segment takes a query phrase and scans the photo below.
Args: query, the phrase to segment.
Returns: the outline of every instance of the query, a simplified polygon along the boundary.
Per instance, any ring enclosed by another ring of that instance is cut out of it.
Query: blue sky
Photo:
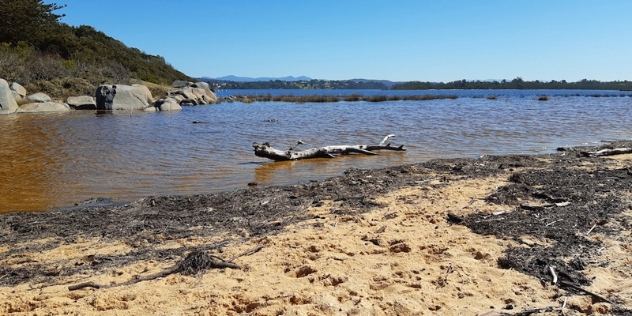
[[[585,78],[603,81],[632,80],[632,0],[573,1],[559,0],[487,0],[483,1],[461,0],[432,1],[418,0],[330,0],[308,1],[284,0],[199,0],[195,1],[137,0],[54,0],[68,6],[57,12],[67,14],[61,21],[73,26],[90,25],[131,47],[135,47],[149,54],[162,56],[177,69],[192,77],[219,77],[229,75],[256,77],[306,76],[317,79],[341,80],[354,78],[383,79],[398,81],[438,81],[502,79],[521,77],[526,80],[558,80],[577,81]]]

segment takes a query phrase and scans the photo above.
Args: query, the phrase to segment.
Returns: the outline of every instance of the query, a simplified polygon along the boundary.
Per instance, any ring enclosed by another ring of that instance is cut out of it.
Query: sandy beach
[[[632,315],[632,154],[589,158],[581,153],[605,148],[632,147],[632,142],[619,142],[596,148],[566,148],[553,154],[514,156],[488,156],[477,159],[449,159],[376,170],[349,170],[345,175],[319,182],[283,187],[254,188],[209,195],[148,197],[123,206],[86,208],[61,212],[0,214],[0,314],[21,315],[589,315]]]

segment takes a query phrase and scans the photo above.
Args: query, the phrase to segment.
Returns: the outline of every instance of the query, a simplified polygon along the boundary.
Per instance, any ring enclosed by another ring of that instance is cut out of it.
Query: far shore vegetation
[[[356,102],[360,101],[371,102],[398,101],[419,101],[428,100],[451,99],[457,99],[457,95],[420,95],[398,96],[374,95],[366,96],[361,94],[341,95],[297,95],[287,94],[279,95],[263,94],[253,95],[255,94],[241,95],[238,94],[221,100],[218,102],[233,102],[233,101],[246,103],[259,102],[278,102],[301,103],[316,103],[339,102],[343,101],[348,102]]]
[[[568,82],[564,80],[538,81],[525,81],[518,77],[512,80],[488,81],[472,80],[461,80],[450,82],[426,82],[416,81],[396,83],[384,80],[367,80],[363,79],[343,80],[320,80],[316,79],[308,80],[287,81],[277,80],[246,82],[239,82],[208,79],[202,79],[211,85],[221,89],[329,89],[333,90],[346,89],[396,90],[493,90],[497,89],[502,90],[510,89],[525,90],[609,90],[632,91],[632,80],[606,82],[584,79],[577,82]]]
[[[361,94],[337,95],[333,94],[323,94],[301,95],[287,94],[273,95],[269,93],[261,94],[235,94],[231,96],[222,98],[218,98],[217,103],[228,102],[228,103],[235,102],[247,103],[260,102],[276,102],[299,103],[317,103],[340,102],[358,102],[362,101],[367,102],[404,101],[452,100],[457,99],[457,95],[428,94],[410,95],[365,95]],[[607,97],[632,97],[632,94],[620,93],[596,93],[585,96],[594,98]],[[471,98],[485,98],[488,100],[498,100],[498,96],[492,94],[486,96],[482,95],[476,96],[476,95]],[[540,95],[535,98],[535,100],[542,101],[549,101],[552,96]],[[574,93],[568,94],[569,93],[554,95],[554,97],[565,97],[580,96],[580,94]]]

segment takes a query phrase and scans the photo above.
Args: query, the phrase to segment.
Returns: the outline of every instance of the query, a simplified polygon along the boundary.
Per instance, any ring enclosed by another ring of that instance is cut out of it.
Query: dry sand
[[[579,315],[612,313],[612,304],[596,301],[590,295],[568,292],[530,276],[511,270],[499,268],[497,261],[509,246],[520,246],[513,241],[475,234],[464,226],[450,224],[446,219],[447,214],[491,213],[509,209],[506,205],[489,204],[482,199],[507,182],[507,177],[503,175],[476,179],[437,179],[373,197],[378,208],[359,215],[340,214],[341,202],[327,200],[306,210],[316,216],[288,226],[276,234],[251,237],[245,230],[208,238],[194,237],[166,240],[160,246],[165,249],[209,244],[231,240],[220,252],[212,250],[212,255],[229,259],[261,246],[259,251],[238,257],[234,261],[241,269],[208,269],[191,276],[174,273],[164,277],[123,286],[104,288],[84,288],[70,292],[68,286],[90,281],[103,285],[115,285],[160,271],[176,264],[181,258],[167,258],[100,270],[93,273],[55,277],[52,283],[28,283],[0,287],[0,314],[21,315],[360,315],[477,315],[516,314],[538,308],[551,308],[533,315]],[[603,258],[609,265],[590,264],[585,271],[587,277],[594,280],[587,290],[606,296],[613,294],[622,299],[622,306],[632,306],[632,238],[629,231],[615,237],[591,232],[592,238],[604,241]],[[95,264],[93,258],[125,254],[134,249],[129,244],[95,237],[60,246],[49,250],[1,257],[0,265],[15,267],[34,263],[71,266]],[[47,240],[31,240],[19,245],[1,245],[0,255],[14,247],[27,247]],[[632,155],[617,156],[620,166],[631,166]],[[524,243],[546,244],[551,241],[524,236]],[[432,181],[444,184],[434,187]],[[632,216],[631,210],[625,216]]]

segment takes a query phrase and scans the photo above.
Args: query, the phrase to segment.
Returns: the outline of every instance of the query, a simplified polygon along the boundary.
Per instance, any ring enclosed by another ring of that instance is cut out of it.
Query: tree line
[[[532,81],[524,81],[520,76],[510,81],[505,80],[497,81],[479,81],[481,80],[472,81],[462,80],[444,83],[442,82],[426,82],[414,81],[395,84],[391,89],[398,90],[419,90],[442,89],[547,89],[592,90],[632,90],[632,81],[619,81],[603,82],[595,80],[584,79],[576,82],[568,82],[564,80],[557,81],[553,80],[547,82],[538,80]]]
[[[276,80],[249,82],[239,82],[208,79],[199,79],[206,81],[213,86],[220,89],[362,89],[385,90],[434,90],[457,89],[480,89],[484,90],[495,89],[527,89],[576,90],[615,90],[632,91],[632,81],[618,81],[604,82],[585,79],[575,82],[568,82],[564,80],[538,81],[525,81],[518,77],[510,81],[506,80],[496,81],[483,81],[477,80],[473,81],[463,80],[448,82],[427,82],[415,81],[394,83],[390,88],[384,82],[365,80],[361,81],[353,80],[320,80],[314,79],[307,81],[290,81]]]

